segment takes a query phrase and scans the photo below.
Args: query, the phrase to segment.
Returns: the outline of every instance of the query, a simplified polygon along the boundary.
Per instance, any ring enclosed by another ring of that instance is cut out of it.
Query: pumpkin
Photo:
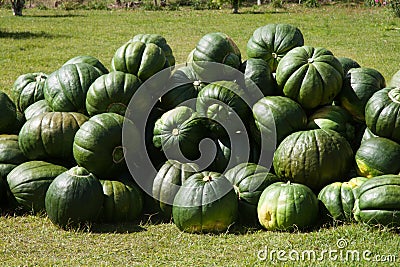
[[[37,213],[45,210],[45,198],[48,187],[57,176],[67,170],[65,167],[47,162],[41,161],[27,161],[14,168],[7,176],[7,181],[9,189],[12,195],[12,200],[8,201],[15,204],[16,208],[26,212],[30,212]]]
[[[64,159],[68,161],[73,161],[72,146],[76,132],[88,119],[84,114],[73,112],[47,112],[34,117],[27,121],[20,130],[19,137],[19,144],[20,148],[26,157],[31,160],[38,159]]]
[[[39,100],[36,102],[27,107],[24,112],[25,119],[28,120],[37,115],[48,112],[51,112],[52,110],[48,103],[45,99],[41,99],[43,100]]]
[[[370,225],[381,225],[389,227],[400,227],[400,193],[399,189],[400,185],[400,175],[380,175],[372,178],[363,183],[359,188],[358,193],[358,197],[355,203],[354,212],[355,219],[360,222]]]
[[[302,229],[310,227],[316,224],[318,220],[319,207],[317,197],[310,188],[302,184],[287,182],[276,182],[265,188],[260,197],[257,208],[258,219],[261,225],[268,230],[276,230],[289,231],[297,229]]]
[[[139,131],[133,122],[116,113],[100,113],[88,119],[80,128],[76,133],[73,143],[73,155],[78,165],[88,170],[100,179],[104,179],[121,174],[127,170],[125,156],[132,155],[133,158],[132,152],[137,153],[136,149],[139,147],[140,137]],[[122,145],[122,136],[123,126],[127,134],[130,138],[130,143],[131,147],[127,148]]]
[[[291,49],[280,61],[276,70],[276,79],[278,87],[282,90],[284,95],[296,101],[301,104],[304,109],[312,109],[322,105],[331,104],[341,90],[343,81],[343,68],[341,64],[331,51],[321,47],[302,46]]]
[[[92,223],[98,220],[103,204],[104,198],[102,186],[97,177],[82,167],[75,166],[57,176],[52,182],[48,188],[45,198],[45,206],[46,212],[51,222],[63,229],[74,228],[83,223]]]
[[[398,163],[400,159],[400,144],[397,143],[389,139],[381,137],[372,137],[362,142],[355,154],[356,168],[358,175],[370,178],[376,176],[387,174],[398,174],[400,171],[400,167]]]
[[[78,63],[72,64],[63,65],[62,67],[50,74],[46,80],[44,87],[44,96],[53,111],[73,112],[86,113],[86,109],[85,105],[87,92],[90,86],[102,73],[96,68],[86,63]]]
[[[280,144],[274,153],[273,164],[276,175],[282,179],[306,185],[316,192],[318,192],[325,186],[335,181],[340,177],[345,177],[353,164],[354,155],[351,147],[347,140],[338,133],[332,130],[318,129],[313,130],[301,131],[293,133],[285,138]]]
[[[394,87],[400,87],[400,70],[398,71],[392,76],[390,81],[389,86]]]
[[[255,30],[247,43],[247,47],[246,51],[249,58],[260,58],[267,62],[272,72],[276,71],[279,61],[292,49],[304,45],[304,38],[302,32],[296,27],[289,24],[280,23],[276,24],[272,23],[260,27]]]
[[[380,137],[378,136],[373,133],[372,132],[368,127],[365,127],[365,129],[362,136],[361,141],[362,142],[363,142],[373,137]]]
[[[185,181],[178,191],[174,199],[172,211],[173,217],[173,221],[178,228],[182,231],[194,233],[219,232],[225,231],[236,221],[238,214],[238,202],[233,187],[227,179],[220,173],[204,171],[192,175]]]
[[[345,108],[353,117],[355,121],[361,122],[365,122],[365,108],[368,101],[374,93],[385,87],[385,80],[382,74],[378,71],[372,68],[360,67],[362,68],[353,68],[349,70],[343,81],[343,85],[341,90],[339,94],[336,99],[339,105]]]
[[[10,171],[19,165],[28,160],[20,149],[18,141],[18,135],[0,135],[0,177],[5,179]]]
[[[346,76],[348,72],[351,68],[359,68],[361,67],[359,63],[353,59],[346,57],[337,57],[337,58],[341,64],[343,68],[344,76]]]
[[[93,66],[94,67],[99,71],[102,76],[102,74],[106,74],[109,72],[108,70],[100,60],[95,57],[88,55],[80,55],[75,57],[74,57],[65,62],[64,65],[80,63],[86,63]]]
[[[2,91],[0,91],[0,134],[12,134],[15,127],[15,125],[17,121],[16,106],[15,105],[8,95]]]
[[[39,100],[44,99],[43,87],[46,79],[47,79],[47,75],[40,72],[34,73],[29,73],[21,75],[16,79],[11,89],[11,95],[14,102],[18,111],[24,112],[27,107],[35,102]]]

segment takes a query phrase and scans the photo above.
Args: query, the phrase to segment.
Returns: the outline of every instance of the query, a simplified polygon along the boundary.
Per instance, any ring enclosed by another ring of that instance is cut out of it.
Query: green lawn
[[[268,23],[289,23],[298,27],[304,35],[306,45],[326,47],[337,56],[350,57],[365,67],[375,68],[383,74],[387,81],[400,69],[400,19],[393,18],[385,8],[366,8],[359,6],[334,5],[312,9],[289,6],[285,9],[275,10],[267,6],[254,13],[252,8],[241,9],[241,14],[230,14],[230,10],[196,11],[188,9],[177,11],[127,11],[123,10],[103,11],[24,10],[24,17],[13,17],[11,10],[0,9],[0,90],[8,92],[16,78],[21,74],[40,71],[50,73],[58,68],[67,60],[78,55],[91,55],[97,57],[108,67],[117,48],[138,33],[157,33],[164,36],[172,48],[178,64],[183,63],[200,38],[207,33],[219,31],[230,35],[240,48],[246,60],[246,44],[255,29]],[[310,232],[279,233],[253,229],[236,229],[220,235],[203,235],[182,233],[173,224],[167,223],[160,224],[143,222],[138,225],[94,225],[90,231],[65,231],[57,228],[44,216],[25,216],[0,217],[0,265],[7,266],[203,266],[307,266],[394,266],[393,260],[400,263],[400,237],[398,233],[387,229],[377,229],[357,224],[318,228]],[[296,254],[300,254],[298,260],[291,260]]]

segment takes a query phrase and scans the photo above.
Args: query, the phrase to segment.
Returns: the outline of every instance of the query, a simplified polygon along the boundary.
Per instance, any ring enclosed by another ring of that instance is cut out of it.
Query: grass
[[[378,69],[387,80],[400,69],[400,41],[400,20],[390,16],[386,9],[347,5],[332,5],[314,9],[292,6],[277,10],[270,7],[255,8],[243,8],[238,15],[230,14],[230,10],[196,11],[188,9],[177,11],[142,11],[134,10],[90,11],[71,11],[26,9],[23,17],[14,17],[10,10],[0,9],[0,90],[8,92],[16,78],[23,73],[40,71],[51,73],[72,57],[85,54],[98,57],[108,68],[115,50],[137,33],[158,33],[164,36],[172,48],[178,63],[183,63],[200,38],[206,33],[218,31],[231,35],[246,59],[246,44],[255,29],[268,23],[289,23],[299,27],[303,33],[306,45],[326,47],[336,55],[353,58],[363,66]],[[64,231],[54,226],[46,216],[0,216],[0,261],[2,266],[213,266],[268,266],[272,264],[290,266],[358,266],[362,265],[383,266],[383,262],[370,262],[365,259],[326,258],[322,261],[280,261],[260,260],[258,256],[265,257],[265,250],[302,251],[312,250],[319,255],[323,250],[343,252],[357,250],[360,254],[368,249],[372,256],[394,256],[399,263],[400,238],[398,233],[389,229],[373,228],[358,224],[339,225],[334,227],[323,227],[307,233],[303,232],[286,233],[270,232],[257,229],[241,229],[218,235],[194,235],[180,232],[173,224],[167,223],[156,224],[145,222],[138,225],[93,225],[91,230]],[[345,248],[339,250],[337,244],[340,239],[348,242]]]

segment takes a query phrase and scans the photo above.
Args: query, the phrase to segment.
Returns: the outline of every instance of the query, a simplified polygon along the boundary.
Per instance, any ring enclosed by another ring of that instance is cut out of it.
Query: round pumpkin
[[[276,79],[278,87],[282,90],[284,95],[300,103],[304,109],[312,109],[322,105],[331,104],[341,90],[343,81],[343,68],[341,64],[331,51],[321,47],[302,46],[291,49],[280,61],[276,70]]]
[[[278,230],[289,231],[297,229],[302,229],[310,227],[316,224],[318,220],[319,207],[317,197],[310,188],[302,184],[287,182],[276,182],[265,188],[260,197],[257,208],[258,218],[261,225],[268,230]]]
[[[12,195],[12,201],[9,201],[15,203],[16,207],[26,212],[32,212],[37,213],[45,210],[45,198],[48,187],[57,176],[67,170],[65,167],[42,161],[27,161],[14,168],[7,176],[7,181],[9,189]]]
[[[233,187],[227,179],[220,173],[204,171],[194,174],[187,179],[178,191],[174,199],[172,211],[173,216],[173,220],[176,226],[182,231],[194,233],[209,232],[220,232],[225,231],[235,222],[238,215],[238,202]]]
[[[337,57],[337,58],[341,64],[343,68],[344,76],[346,76],[348,72],[351,68],[357,68],[361,67],[359,63],[353,59],[346,57]]]
[[[50,185],[46,193],[45,200],[45,208],[50,221],[54,224],[65,229],[70,227],[74,227],[83,223],[91,223],[97,221],[101,211],[104,199],[103,191],[101,183],[94,175],[78,165],[57,176]]]
[[[318,192],[326,185],[335,181],[339,177],[345,177],[353,164],[354,157],[352,149],[347,140],[338,133],[332,130],[318,129],[313,130],[301,131],[293,133],[285,138],[280,144],[274,153],[273,164],[276,175],[282,179],[306,185],[316,192]]]
[[[5,179],[10,171],[19,165],[27,161],[28,160],[20,149],[18,141],[18,135],[0,135],[0,177]]]
[[[88,119],[84,114],[73,112],[47,112],[34,117],[27,121],[20,130],[19,137],[19,145],[25,156],[30,160],[39,159],[64,159],[68,161],[73,161],[72,146],[76,132]]]
[[[8,95],[2,91],[0,91],[0,134],[12,134],[15,128],[15,125],[17,122],[16,106],[15,105]]]
[[[73,112],[86,113],[85,101],[87,92],[90,86],[102,73],[96,68],[86,63],[78,63],[72,64],[63,65],[62,67],[50,74],[46,80],[44,87],[44,96],[52,110],[56,111]]]
[[[304,45],[304,38],[302,32],[298,28],[293,25],[281,23],[271,23],[257,28],[253,33],[252,37],[248,40],[246,52],[249,58],[260,58],[267,62],[272,72],[275,72],[278,64],[282,57],[288,53],[292,49]]]
[[[37,115],[39,115],[43,113],[50,112],[52,111],[52,109],[49,105],[47,101],[44,99],[40,100],[39,100],[36,102],[27,107],[24,112],[25,119],[28,120]]]
[[[43,89],[46,78],[47,80],[47,75],[43,73],[39,72],[37,73],[29,73],[21,75],[16,79],[11,89],[11,95],[16,107],[20,112],[24,112],[27,107],[35,102],[39,100],[44,99],[44,94]]]
[[[65,61],[64,65],[80,63],[86,63],[93,66],[94,67],[99,71],[102,76],[102,74],[106,74],[109,72],[108,70],[100,60],[95,57],[88,55],[80,55],[69,59],[66,63]]]

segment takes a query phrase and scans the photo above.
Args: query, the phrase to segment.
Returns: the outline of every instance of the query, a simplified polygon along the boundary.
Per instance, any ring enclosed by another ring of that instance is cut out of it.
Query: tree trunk
[[[257,5],[260,6],[261,4],[261,0],[257,0]]]
[[[12,8],[14,16],[22,16],[22,11],[24,7],[25,1],[23,0],[10,0],[12,5]]]
[[[232,13],[236,14],[238,13],[239,5],[239,0],[232,0]]]

